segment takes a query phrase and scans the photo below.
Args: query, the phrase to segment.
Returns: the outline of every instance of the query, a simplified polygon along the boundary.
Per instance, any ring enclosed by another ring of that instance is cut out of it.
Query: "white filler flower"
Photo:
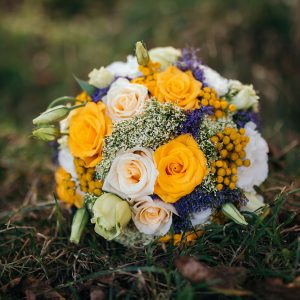
[[[158,173],[155,166],[153,158],[153,151],[149,149],[141,147],[137,147],[126,151],[122,150],[118,151],[115,159],[114,159],[109,172],[106,177],[102,189],[105,191],[113,193],[125,199],[140,197],[153,194],[154,190],[154,187]]]
[[[228,91],[229,86],[229,82],[227,78],[222,77],[219,73],[207,66],[204,65],[200,67],[203,69],[204,81],[206,83],[208,87],[213,88],[215,89],[219,97],[222,96],[224,96]]]
[[[119,77],[124,77],[135,78],[142,75],[142,74],[138,69],[139,65],[138,65],[136,57],[132,55],[128,55],[127,58],[127,62],[122,62],[120,61],[114,62],[106,67],[107,70],[111,72],[114,76]]]
[[[238,177],[237,186],[247,192],[255,192],[254,186],[258,186],[267,178],[268,174],[268,146],[266,142],[262,137],[260,133],[256,129],[256,125],[252,122],[248,122],[245,126],[245,135],[251,138],[245,149],[247,156],[246,158],[252,162],[248,168],[243,166],[238,168]]]

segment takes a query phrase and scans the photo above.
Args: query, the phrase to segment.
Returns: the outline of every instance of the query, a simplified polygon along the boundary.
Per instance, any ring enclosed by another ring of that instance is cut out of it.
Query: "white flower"
[[[209,219],[212,214],[212,210],[211,208],[207,208],[207,209],[199,211],[200,212],[192,213],[191,216],[191,220],[192,226],[200,225],[206,223]]]
[[[144,106],[145,100],[149,99],[148,98],[148,91],[146,87],[142,85],[130,83],[127,79],[123,78],[118,78],[111,86],[107,94],[103,99],[103,101],[106,105],[108,114],[113,121],[119,121],[129,119],[136,115],[140,113]]]
[[[149,149],[141,147],[137,147],[126,151],[122,150],[118,151],[116,157],[113,161],[110,170],[105,179],[102,189],[115,194],[123,198],[138,198],[144,196],[153,194],[154,190],[154,187],[158,173],[155,166],[153,158],[153,151]]]
[[[113,63],[106,67],[107,70],[111,72],[114,76],[123,77],[135,78],[142,75],[138,68],[139,66],[138,64],[135,56],[130,55],[128,56],[127,57],[127,62],[123,62],[119,61]]]
[[[262,196],[258,194],[254,193],[245,192],[245,195],[248,200],[247,204],[246,205],[241,207],[241,211],[245,211],[254,212],[260,208],[264,206],[264,200]]]
[[[252,122],[248,122],[245,126],[246,134],[250,139],[249,143],[245,146],[246,156],[250,161],[251,163],[249,167],[245,167],[243,166],[238,168],[238,177],[237,186],[247,192],[254,192],[254,186],[258,186],[267,178],[268,174],[268,146],[266,142],[262,137],[260,133],[256,129],[256,125]]]
[[[77,179],[77,174],[75,170],[74,159],[68,148],[62,148],[58,153],[58,161],[60,166],[63,167],[64,170],[70,174],[71,174],[72,178],[73,179]]]
[[[134,223],[140,232],[151,235],[156,235],[161,236],[166,234],[169,230],[172,223],[172,217],[173,213],[177,214],[176,210],[173,205],[164,202],[160,200],[154,200],[150,196],[146,196],[134,199],[129,202],[132,206],[133,215],[132,213],[132,219]]]
[[[61,134],[62,133],[68,133],[69,131],[70,116],[71,116],[73,112],[71,110],[71,112],[68,116],[68,117],[59,122],[59,126]],[[67,148],[68,150],[68,136],[67,134],[63,134],[62,137],[57,140],[57,141],[59,145],[59,149],[63,149]]]
[[[234,80],[230,80],[229,83],[229,94],[231,97],[231,103],[235,105],[237,109],[242,109],[246,110],[252,107],[254,111],[258,111],[258,100],[259,98],[256,93],[253,87],[253,85],[243,85],[240,81]]]
[[[224,95],[228,92],[229,82],[226,78],[223,77],[218,73],[214,70],[207,66],[203,65],[201,67],[203,71],[204,78],[204,82],[206,83],[208,87],[213,88],[215,89],[219,97]]]
[[[102,66],[99,70],[95,69],[94,69],[88,74],[89,80],[89,84],[90,84],[98,88],[104,88],[108,86],[114,80],[114,76],[110,71],[103,67]]]
[[[181,50],[173,48],[174,47],[158,47],[150,50],[149,49],[149,53],[150,59],[154,62],[158,62],[161,64],[161,68],[164,69],[171,65],[175,63],[181,55]]]

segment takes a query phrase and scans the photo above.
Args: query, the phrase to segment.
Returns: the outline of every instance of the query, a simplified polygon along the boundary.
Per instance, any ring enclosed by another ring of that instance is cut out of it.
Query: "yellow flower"
[[[92,100],[90,96],[84,91],[81,92],[81,93],[76,96],[76,101],[77,99],[78,103],[87,102],[91,102]]]
[[[56,170],[55,174],[56,188],[56,192],[59,199],[60,200],[67,203],[74,205],[78,208],[81,208],[83,205],[83,197],[79,194],[76,192],[76,188],[75,183],[72,179],[70,174],[64,169],[60,167]]]
[[[159,174],[156,183],[154,191],[163,201],[170,203],[174,203],[182,197],[192,192],[196,186],[200,184],[207,172],[206,159],[203,153],[194,139],[191,135],[186,134],[180,136],[166,144],[159,147],[154,153],[154,158]]]
[[[110,134],[111,132],[112,123],[109,117],[105,115],[105,105],[101,102],[96,103],[92,102],[88,102],[85,107],[77,109],[71,117],[69,133],[69,147],[73,156],[78,157],[84,161],[86,167],[94,167],[102,158],[102,153],[105,136]]]
[[[191,71],[184,72],[173,66],[169,66],[166,70],[162,72],[157,74],[156,89],[155,87],[154,95],[159,102],[172,102],[177,105],[186,110],[190,110],[194,109],[199,108],[199,103],[198,96],[199,96],[202,84],[193,77]]]

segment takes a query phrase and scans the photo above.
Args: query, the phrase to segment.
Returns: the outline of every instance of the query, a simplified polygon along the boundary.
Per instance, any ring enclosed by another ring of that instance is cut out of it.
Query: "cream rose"
[[[173,213],[178,214],[174,206],[170,204],[165,203],[162,201],[157,199],[153,200],[150,196],[145,196],[135,199],[133,199],[129,202],[132,206],[132,219],[139,231],[145,234],[161,236],[166,234],[169,230],[171,226],[172,222],[172,217]]]
[[[150,50],[149,49],[149,53],[150,59],[154,62],[158,62],[161,64],[161,68],[164,69],[171,65],[175,63],[181,55],[181,50],[173,48],[174,47],[158,47]]]
[[[110,71],[103,67],[102,66],[99,70],[95,69],[92,70],[88,75],[89,79],[89,83],[94,86],[98,88],[104,88],[108,86],[114,80],[114,76]]]
[[[119,121],[129,119],[133,117],[141,112],[144,106],[145,101],[148,99],[148,92],[147,88],[143,85],[130,83],[127,79],[119,78],[111,86],[107,94],[103,99],[103,101],[107,107],[107,111],[109,115],[113,121]]]
[[[123,198],[129,199],[130,198],[136,198],[153,194],[155,182],[158,174],[153,159],[153,154],[152,150],[140,147],[136,147],[128,151],[120,150],[113,161],[111,168],[104,181],[102,189],[115,194]]]

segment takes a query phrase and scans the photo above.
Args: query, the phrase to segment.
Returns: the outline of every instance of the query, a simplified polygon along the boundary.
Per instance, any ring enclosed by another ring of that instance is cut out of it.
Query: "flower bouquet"
[[[229,218],[242,226],[247,226],[247,222],[241,211],[258,211],[263,205],[263,198],[253,189],[266,179],[268,172],[268,145],[259,132],[258,115],[259,98],[251,85],[245,85],[238,81],[221,77],[218,73],[201,62],[195,49],[178,50],[171,47],[155,48],[148,51],[142,43],[137,42],[135,56],[129,55],[126,62],[114,62],[108,66],[92,70],[87,81],[76,79],[83,91],[76,97],[62,97],[54,100],[42,114],[33,120],[34,125],[33,136],[46,141],[58,141],[58,166],[55,173],[56,193],[59,200],[77,208],[73,220],[70,240],[77,244],[85,226],[89,221],[94,224],[95,233],[108,240],[114,240],[129,246],[143,246],[155,240],[162,242],[191,242],[201,235],[205,224],[212,222],[226,222]]]

